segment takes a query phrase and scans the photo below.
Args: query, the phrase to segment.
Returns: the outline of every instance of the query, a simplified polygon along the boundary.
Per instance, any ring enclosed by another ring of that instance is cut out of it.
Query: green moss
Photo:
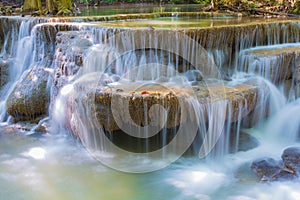
[[[250,6],[250,8],[256,8],[260,7],[256,4],[252,3],[248,6]]]

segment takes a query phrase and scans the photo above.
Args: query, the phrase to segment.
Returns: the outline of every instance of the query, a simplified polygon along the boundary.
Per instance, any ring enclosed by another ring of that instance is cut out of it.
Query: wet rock
[[[260,181],[277,181],[290,180],[296,177],[295,176],[295,175],[283,169],[283,164],[271,158],[263,158],[254,161],[251,166],[251,168],[256,175],[258,176]]]
[[[259,146],[259,142],[256,138],[245,132],[241,130],[240,130],[238,134],[236,129],[235,131],[235,128],[231,128],[230,141],[230,152],[233,153],[237,152],[238,151],[246,151],[250,150]],[[238,135],[238,139],[237,137]]]
[[[283,152],[281,157],[284,163],[284,166],[292,172],[299,176],[300,172],[300,148],[298,147],[290,147],[286,149]]]
[[[259,141],[254,137],[244,132],[241,132],[240,135],[239,140],[238,151],[247,151],[251,149],[255,148],[259,146]]]
[[[11,93],[8,97],[6,105],[6,110],[9,114],[15,118],[15,121],[33,121],[38,118],[42,116],[47,114],[48,110],[49,98],[49,93],[47,90],[48,72],[41,66],[37,65],[31,69],[26,76],[22,76],[22,77],[16,85]]]
[[[83,65],[85,52],[92,44],[92,42],[86,38],[90,35],[85,33],[74,31],[69,31],[67,32],[60,32],[57,34],[56,41],[55,56],[54,54],[55,61],[54,66],[55,64],[55,71],[54,84],[57,88],[57,90],[63,86],[68,80],[68,77],[74,76]]]
[[[201,72],[198,70],[189,70],[183,74],[187,77],[188,81],[201,81],[203,80],[203,76]]]
[[[289,147],[283,151],[281,158],[282,158],[282,161],[275,161],[275,160],[271,158],[267,158],[259,159],[253,162],[251,166],[251,169],[256,173],[260,180],[261,181],[281,181],[290,180],[299,177],[300,169],[300,147]]]
[[[165,76],[161,76],[159,77],[154,81],[161,83],[170,81],[169,80],[169,78]]]
[[[9,68],[13,61],[11,60],[4,60],[0,59],[0,88],[8,82],[9,76]]]
[[[292,78],[294,78],[294,82],[298,83],[299,81],[300,83],[300,57],[298,53],[295,60],[295,64],[294,75],[293,73],[294,77]]]
[[[180,123],[185,122],[189,114],[185,113],[181,113],[181,106],[187,107],[190,104],[181,102],[186,102],[191,89],[196,95],[200,104],[203,104],[203,111],[204,113],[211,103],[211,92],[214,91],[214,93],[219,94],[219,91],[225,92],[226,95],[214,98],[214,101],[227,100],[227,110],[232,109],[231,115],[227,115],[227,120],[235,121],[238,120],[238,116],[245,117],[255,106],[256,102],[254,97],[257,95],[257,88],[249,85],[238,85],[234,87],[225,87],[216,85],[208,90],[207,86],[199,84],[199,85],[191,87],[188,91],[176,84],[166,86],[162,86],[162,84],[141,85],[135,82],[129,82],[125,84],[111,85],[103,87],[94,88],[94,91],[87,89],[87,95],[83,95],[83,99],[73,99],[73,101],[68,103],[67,107],[72,107],[68,110],[75,110],[73,102],[81,102],[87,106],[86,110],[92,110],[88,104],[93,105],[97,123],[103,125],[104,129],[108,131],[114,131],[120,129],[115,120],[115,117],[112,112],[112,109],[117,109],[120,114],[120,119],[119,120],[126,124],[130,123],[131,118],[135,124],[142,126],[146,126],[151,123],[150,110],[151,107],[156,104],[162,105],[168,112],[166,124],[166,128],[172,128],[180,125]],[[86,90],[80,86],[79,92]],[[241,105],[248,105],[239,109]],[[114,105],[112,105],[112,99],[114,99]],[[205,113],[203,117],[208,117]],[[129,105],[125,106],[127,102]],[[128,111],[130,115],[128,116]]]
[[[295,174],[294,174],[289,171],[287,171],[284,169],[282,170],[277,174],[274,176],[274,180],[277,181],[286,181],[291,180],[296,178]]]
[[[270,80],[275,84],[279,84],[289,79],[293,76],[298,80],[297,72],[293,69],[295,64],[296,57],[300,52],[300,46],[297,44],[293,45],[289,44],[285,44],[281,45],[277,45],[254,48],[242,51],[239,59],[240,61],[239,65],[240,70],[248,72],[257,74]]]

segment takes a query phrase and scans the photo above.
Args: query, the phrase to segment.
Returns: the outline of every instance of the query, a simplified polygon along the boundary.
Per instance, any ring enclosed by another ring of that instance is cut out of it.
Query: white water
[[[286,44],[282,44],[266,46],[262,46],[246,49],[240,52],[236,62],[236,70],[259,75],[269,80],[278,85],[282,83],[286,76],[290,76],[293,66],[295,58],[298,53],[300,49],[300,43],[288,43]]]
[[[3,128],[0,135],[0,185],[2,190],[0,199],[112,199],[229,199],[299,199],[300,195],[298,190],[300,185],[298,181],[288,182],[278,182],[267,184],[258,183],[256,177],[250,170],[250,164],[254,159],[265,156],[269,156],[279,159],[282,150],[287,146],[295,144],[295,140],[299,129],[299,119],[297,115],[299,108],[299,100],[286,104],[285,98],[275,86],[268,81],[261,79],[267,90],[266,94],[262,93],[259,99],[263,108],[256,111],[262,114],[268,111],[271,117],[264,125],[246,131],[259,139],[260,146],[250,151],[224,155],[228,148],[227,140],[217,148],[216,153],[224,156],[216,160],[203,161],[198,158],[183,157],[168,167],[159,171],[146,174],[135,175],[122,173],[107,168],[91,157],[83,147],[64,135],[65,127],[65,118],[67,98],[78,82],[86,84],[90,82],[95,83],[90,74],[84,76],[73,84],[65,86],[61,91],[61,97],[56,102],[52,117],[54,118],[50,135],[45,135],[41,137],[24,137],[20,135],[9,135],[4,132],[15,132],[10,129]],[[24,28],[24,37],[20,37],[19,45],[16,60],[24,68],[12,68],[11,86],[32,63],[30,55],[30,48],[32,44],[28,37],[28,28]],[[208,129],[221,129],[224,124],[224,101],[220,104],[208,108],[210,120],[208,124]],[[91,123],[88,117],[78,117],[76,123],[83,123],[80,127],[88,129],[87,124]],[[93,61],[102,71],[102,60],[100,58]],[[81,115],[87,111],[82,105],[76,111]],[[135,163],[138,158],[126,157],[128,163]],[[155,71],[149,80],[155,80],[159,74]],[[200,122],[201,129],[207,130],[206,123]],[[91,141],[91,138],[83,134],[81,139]],[[93,67],[87,72],[94,72],[100,69]],[[193,104],[195,110],[199,109],[198,115],[202,109]],[[151,165],[162,165],[158,160]],[[141,56],[140,62],[144,63],[145,57]],[[85,133],[91,130],[81,130],[80,133]],[[220,121],[214,121],[217,115]],[[238,119],[238,130],[241,123]],[[239,80],[244,79],[237,74]],[[94,74],[97,81],[99,76]],[[292,121],[289,116],[294,116]],[[187,81],[183,77],[183,83]],[[85,95],[83,92],[77,95]],[[97,141],[94,145],[100,145]]]
[[[34,60],[32,55],[33,53],[33,38],[29,36],[31,35],[30,29],[34,25],[34,20],[25,20],[21,22],[20,28],[16,26],[11,26],[12,37],[7,36],[5,41],[3,47],[0,57],[5,59],[8,58],[12,59],[14,57],[13,62],[10,62],[8,75],[9,75],[7,82],[1,91],[0,102],[0,121],[7,121],[6,104],[5,106],[8,95],[12,92],[14,86],[20,78],[25,71],[31,66]],[[7,45],[11,45],[12,50],[9,52],[5,51]]]

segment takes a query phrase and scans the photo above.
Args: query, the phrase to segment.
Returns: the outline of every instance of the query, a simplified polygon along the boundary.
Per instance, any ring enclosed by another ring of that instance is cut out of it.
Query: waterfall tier
[[[242,84],[232,87],[221,85],[208,86],[201,84],[197,86],[192,86],[192,91],[181,86],[163,86],[160,84],[151,83],[146,84],[134,83],[128,83],[125,85],[110,86],[94,88],[95,94],[88,94],[81,99],[76,99],[76,95],[72,95],[70,101],[67,106],[69,111],[69,119],[73,118],[72,114],[77,105],[74,101],[76,102],[80,101],[87,110],[96,110],[91,116],[96,116],[96,121],[103,126],[105,130],[110,131],[119,130],[118,124],[116,120],[122,121],[122,123],[129,123],[127,112],[129,110],[130,116],[134,122],[140,126],[145,126],[151,123],[150,113],[150,108],[155,105],[160,105],[169,111],[168,112],[166,124],[166,128],[173,128],[184,122],[186,117],[180,111],[180,107],[183,101],[194,93],[199,103],[201,108],[206,109],[213,103],[221,101],[226,102],[228,112],[226,115],[230,122],[234,122],[250,113],[256,107],[259,90],[257,86]],[[116,117],[113,113],[112,109],[117,109],[121,115],[119,115],[120,119],[113,119]],[[221,93],[225,94],[217,98],[210,97],[210,91],[212,94]],[[207,111],[203,110],[204,116],[204,121],[208,121],[207,117],[208,117]],[[76,130],[76,124],[73,124],[74,130]],[[91,89],[84,88],[89,92]],[[83,89],[81,87],[78,92]],[[163,119],[155,119],[160,121]]]
[[[128,106],[134,123],[142,128],[152,123],[149,116],[153,115],[151,108],[155,105],[159,107],[168,108],[166,116],[163,109],[158,111],[156,121],[166,123],[165,129],[173,129],[179,126],[184,118],[183,114],[177,111],[179,107],[179,102],[186,102],[192,115],[187,118],[202,121],[196,123],[199,127],[198,132],[215,135],[211,132],[220,132],[229,137],[229,131],[234,123],[237,135],[242,125],[251,126],[279,106],[284,102],[284,98],[280,96],[280,104],[274,103],[272,84],[255,80],[250,82],[244,81],[247,75],[237,78],[232,78],[233,73],[238,69],[245,71],[243,64],[239,61],[241,52],[246,52],[250,48],[263,45],[270,45],[299,42],[299,22],[295,20],[285,20],[278,22],[265,22],[259,23],[251,21],[235,25],[217,25],[187,28],[144,27],[140,28],[122,27],[120,23],[115,26],[104,22],[106,19],[100,17],[88,18],[54,18],[50,19],[6,18],[1,17],[0,22],[5,28],[0,32],[1,38],[1,65],[4,69],[9,67],[9,79],[5,73],[1,74],[1,80],[8,79],[2,88],[5,94],[1,99],[2,121],[8,119],[5,111],[17,121],[35,121],[47,115],[65,123],[64,125],[83,141],[87,138],[95,137],[88,134],[85,130],[93,129],[88,122],[91,116],[96,118],[94,122],[103,126],[105,131],[113,131],[120,130],[120,126],[114,117],[113,110],[117,109],[121,114],[128,108],[123,106],[125,100],[130,102]],[[150,64],[166,67],[167,71],[163,73],[159,70],[152,69],[147,73],[141,73],[139,69]],[[118,80],[135,68],[139,70],[133,75],[134,80],[125,84]],[[101,80],[101,75],[96,78],[90,87],[85,80],[92,79],[95,72],[109,76],[107,82]],[[176,88],[167,84],[170,82],[162,79],[175,79],[178,75],[183,77],[183,84],[175,81]],[[227,152],[228,148],[227,143],[228,139],[224,139],[219,152]],[[138,91],[139,85],[133,85],[140,81],[145,81],[150,85]],[[259,62],[263,62],[263,53],[254,50],[251,54],[259,57]],[[271,70],[276,70],[276,74],[282,74],[283,66]],[[184,89],[176,87],[187,87],[193,98],[186,94]],[[158,78],[160,89],[151,86]],[[111,108],[112,99],[116,99],[118,106]],[[76,95],[72,98],[72,92],[66,92],[70,87],[74,89]],[[217,137],[206,139],[212,143],[216,142]],[[189,80],[190,73],[197,73],[197,76]],[[119,115],[122,123],[127,121],[126,117]],[[211,80],[216,80],[220,85],[211,85]],[[291,71],[285,71],[284,76],[290,77]],[[293,50],[289,50],[287,57],[294,54]],[[134,91],[123,87],[135,86]],[[203,152],[209,152],[210,148],[204,147]],[[277,78],[271,76],[270,80],[276,82]],[[14,59],[10,64],[9,59]],[[57,117],[55,113],[61,113]],[[279,55],[274,53],[275,57]]]

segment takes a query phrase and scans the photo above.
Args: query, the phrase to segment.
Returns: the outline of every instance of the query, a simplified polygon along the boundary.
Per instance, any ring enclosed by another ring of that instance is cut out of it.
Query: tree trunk
[[[72,0],[57,0],[58,12],[57,14],[60,15],[68,14],[72,13]]]
[[[47,0],[46,3],[46,7],[48,12],[52,14],[56,13],[58,9],[57,7],[57,3],[56,0]]]
[[[41,0],[25,0],[23,6],[23,11],[41,11],[42,9],[42,7]]]
[[[213,11],[219,10],[218,9],[218,0],[211,0],[211,6]]]

